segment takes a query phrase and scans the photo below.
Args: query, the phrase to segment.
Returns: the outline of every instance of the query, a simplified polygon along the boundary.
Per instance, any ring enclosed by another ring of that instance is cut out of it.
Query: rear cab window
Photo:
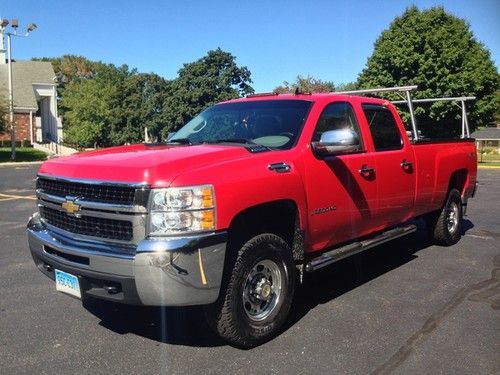
[[[376,151],[383,151],[398,150],[403,148],[403,139],[401,136],[400,130],[392,113],[388,108],[381,105],[371,104],[362,104],[362,109],[367,121],[374,145]]]

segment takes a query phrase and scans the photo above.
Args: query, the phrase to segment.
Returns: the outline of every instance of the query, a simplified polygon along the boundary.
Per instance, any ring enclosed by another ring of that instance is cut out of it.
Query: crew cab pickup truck
[[[296,94],[256,95],[220,103],[205,110],[163,143],[134,145],[98,150],[45,161],[39,170],[36,186],[38,209],[26,225],[29,245],[36,267],[55,282],[56,289],[79,298],[96,298],[129,304],[164,306],[203,305],[207,321],[220,336],[236,347],[253,347],[275,336],[292,308],[294,290],[307,274],[343,258],[417,230],[414,218],[424,217],[434,243],[447,246],[457,242],[461,235],[461,219],[468,200],[475,193],[477,160],[475,142],[467,137],[451,140],[431,141],[414,128],[410,138],[394,105],[388,100],[345,94]]]

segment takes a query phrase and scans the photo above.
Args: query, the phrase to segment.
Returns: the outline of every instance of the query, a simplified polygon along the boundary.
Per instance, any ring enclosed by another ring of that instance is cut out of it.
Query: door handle
[[[411,170],[413,167],[413,163],[408,161],[405,158],[401,163],[400,165],[402,169],[404,169],[406,171]]]
[[[363,165],[359,171],[359,173],[363,176],[369,176],[375,173],[375,168],[367,166],[368,165]]]
[[[274,171],[278,173],[282,173],[289,172],[291,169],[290,165],[284,162],[280,162],[278,163],[274,163],[269,165],[268,168],[269,170]]]

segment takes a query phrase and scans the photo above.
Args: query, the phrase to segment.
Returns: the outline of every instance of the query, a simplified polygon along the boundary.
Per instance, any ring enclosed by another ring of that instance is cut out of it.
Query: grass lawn
[[[478,167],[500,167],[500,162],[479,162],[478,165]]]
[[[500,162],[500,155],[498,154],[492,154],[494,153],[480,155],[478,152],[478,161],[481,162]]]
[[[47,154],[39,150],[33,148],[17,147],[16,150],[16,162],[37,161],[46,160]],[[11,147],[0,147],[0,163],[11,162]]]

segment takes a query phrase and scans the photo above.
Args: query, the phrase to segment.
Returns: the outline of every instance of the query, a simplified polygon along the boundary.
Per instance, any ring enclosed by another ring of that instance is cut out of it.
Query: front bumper
[[[76,241],[67,235],[48,228],[40,220],[38,214],[34,214],[27,223],[28,244],[35,263],[42,273],[54,279],[54,270],[58,269],[72,274],[78,277],[83,298],[89,296],[130,304],[161,306],[182,306],[208,304],[218,299],[222,278],[227,239],[227,232],[221,232],[192,236],[156,239],[145,239],[139,243],[134,253],[118,252],[111,246],[99,243]]]

